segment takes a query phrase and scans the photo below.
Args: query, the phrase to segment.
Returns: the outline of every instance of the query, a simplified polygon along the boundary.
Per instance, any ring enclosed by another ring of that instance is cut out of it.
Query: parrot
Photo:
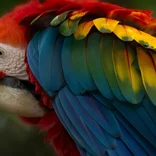
[[[54,148],[58,156],[156,156],[156,18],[152,17],[152,12],[147,10],[131,9],[126,8],[105,2],[94,0],[33,0],[29,2],[18,6],[11,11],[0,17],[0,110],[18,114],[24,122],[37,126],[46,133],[45,138]]]

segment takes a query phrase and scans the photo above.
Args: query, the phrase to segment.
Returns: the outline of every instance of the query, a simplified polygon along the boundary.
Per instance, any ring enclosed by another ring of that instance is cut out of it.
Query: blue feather
[[[96,99],[102,103],[102,104],[111,109],[115,108],[109,100],[105,98],[104,97],[98,90],[96,90],[91,92],[90,91],[90,95],[91,95]]]
[[[44,87],[45,90],[50,96],[53,91],[57,91],[62,85],[64,81],[62,68],[61,63],[61,54],[63,39],[64,38],[58,35],[59,33],[57,28],[46,28],[42,33],[42,39],[40,40],[39,59],[39,73],[41,85]]]
[[[122,132],[122,138],[121,138],[123,141],[134,155],[138,155],[139,156],[139,155],[143,156],[147,156],[147,154],[142,147],[137,141],[135,138],[135,136],[133,136],[124,128],[124,124],[123,126],[122,124],[119,120],[119,124],[121,128]]]
[[[38,67],[39,66],[38,63],[38,40],[39,40],[41,36],[40,32],[39,32],[35,34],[33,38],[29,43],[27,49],[27,57],[28,63],[31,68],[32,72],[38,81],[40,82],[39,76],[39,72]]]
[[[129,150],[122,140],[118,139],[117,141],[117,145],[115,149],[114,149],[119,156],[132,156],[131,152]]]
[[[59,93],[60,99],[60,101],[64,110],[68,117],[71,121],[71,122],[75,127],[78,132],[79,132],[82,137],[92,149],[95,152],[93,153],[99,155],[102,151],[102,153],[105,152],[105,149],[101,147],[101,143],[96,138],[93,133],[89,130],[81,118],[74,110],[71,104],[70,103],[70,102],[64,93],[64,92],[62,89]]]
[[[148,113],[151,118],[153,122],[155,122],[156,125],[156,106],[152,104],[150,100],[148,100],[150,99],[146,97],[146,99],[145,97],[142,103],[144,107]]]
[[[116,111],[115,114],[118,119],[129,133],[132,135],[130,136],[134,136],[133,137],[143,148],[148,154],[148,155],[153,156],[155,156],[156,150],[156,148],[153,147],[152,144],[151,144],[140,134],[141,133],[137,131],[129,122],[129,121],[126,120],[120,113]],[[136,147],[136,151],[137,149],[138,151],[137,146],[134,146]],[[147,133],[146,135],[148,135]],[[131,148],[130,146],[129,148]],[[134,149],[133,150],[134,152]]]
[[[144,123],[150,131],[152,134],[156,136],[156,125],[153,121],[152,119],[151,121],[151,118],[146,110],[143,106],[143,105],[140,107],[138,107],[137,112],[140,117]]]
[[[110,132],[107,133],[111,133],[111,132],[115,134],[113,136],[115,137],[119,137],[117,138],[121,137],[121,131],[117,121],[112,111],[108,108],[103,105],[98,101],[94,99],[94,100],[96,103],[97,108],[99,109],[107,121],[109,125],[112,129],[108,131]],[[103,126],[105,126],[104,124]]]
[[[79,151],[81,156],[87,156],[87,153],[82,147],[78,146],[77,147]]]
[[[74,38],[75,37],[69,37],[65,39],[63,44],[62,55],[62,66],[65,78],[67,83],[69,87],[72,91],[73,92],[76,94],[81,94],[85,92],[85,91],[78,81],[76,75],[76,74],[73,67],[72,61],[71,50],[72,46],[72,42]]]
[[[108,155],[111,156],[119,156],[115,150],[107,150]]]
[[[85,105],[87,104],[82,102],[82,101],[85,96],[86,95],[82,96],[77,96],[77,97],[70,92],[68,88],[64,88],[63,91],[64,89],[64,95],[65,93],[68,98],[68,99],[72,104],[73,110],[74,108],[75,112],[77,112],[85,124],[93,133],[101,143],[103,143],[104,146],[108,148],[114,147],[116,142],[114,138],[109,135],[108,134],[108,133],[102,131],[102,130],[97,123],[97,121],[89,114],[87,110],[86,111],[82,105],[84,104]],[[81,101],[82,103],[79,102]]]
[[[105,112],[104,113],[101,109],[101,107],[98,107],[99,105],[104,106],[101,103],[92,97],[87,95],[83,95],[85,96],[77,96],[78,100],[80,101],[80,105],[78,105],[78,106],[74,104],[75,108],[78,107],[84,107],[87,112],[87,114],[88,112],[93,119],[94,117],[94,119],[106,132],[115,137],[117,136],[117,137],[121,136],[121,132],[117,122],[114,116],[111,111],[107,108],[105,108]],[[80,106],[81,105],[83,106]],[[81,114],[81,111],[80,112]],[[83,115],[83,112],[82,113]]]
[[[133,126],[152,144],[156,147],[156,138],[150,131],[147,127],[145,123],[144,123],[140,117],[137,112],[136,105],[134,105],[127,103],[121,102],[116,100],[116,101],[113,102],[114,105],[119,111]]]
[[[57,96],[53,102],[53,106],[58,116],[62,122],[64,126],[68,132],[75,141],[75,142],[77,145],[81,145],[84,148],[90,151],[91,152],[93,152],[91,148],[90,150],[90,147],[81,136],[77,130],[75,129],[74,125],[73,125],[68,117],[65,112],[60,102],[59,96]]]

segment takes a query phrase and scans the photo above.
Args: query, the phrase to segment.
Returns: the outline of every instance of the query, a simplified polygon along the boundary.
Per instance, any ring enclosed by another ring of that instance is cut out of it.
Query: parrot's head
[[[28,117],[38,117],[43,116],[45,111],[40,107],[39,102],[33,93],[34,92],[33,90],[34,86],[28,83],[28,75],[26,71],[25,54],[27,45],[29,40],[26,34],[26,28],[22,26],[19,25],[20,20],[31,10],[36,8],[37,4],[37,1],[34,1],[27,4],[19,6],[11,12],[7,14],[0,18],[0,111],[5,111],[18,114],[18,115]]]

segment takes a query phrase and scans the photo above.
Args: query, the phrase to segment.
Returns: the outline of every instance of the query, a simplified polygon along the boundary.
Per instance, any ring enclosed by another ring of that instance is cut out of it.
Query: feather
[[[105,150],[102,146],[101,142],[99,142],[99,141],[87,126],[80,116],[79,115],[74,109],[74,108],[70,102],[71,102],[70,99],[69,95],[66,95],[66,91],[65,93],[64,90],[62,90],[59,92],[60,100],[61,104],[64,110],[71,122],[80,134],[82,137],[87,143],[94,152],[94,154],[100,155],[98,154],[102,153],[101,154],[106,151]],[[75,100],[77,99],[74,99],[75,103],[76,102]],[[91,150],[87,151],[87,152],[91,152],[89,151]]]
[[[70,12],[72,11],[65,11],[67,12],[63,12],[63,13],[58,15],[54,18],[52,20],[50,23],[51,26],[56,26],[62,23],[67,17],[69,13]]]
[[[38,25],[41,22],[45,21],[45,19],[46,19],[46,23],[49,23],[54,15],[54,11],[49,10],[42,13],[42,14],[39,15],[34,19],[31,21],[30,26],[32,26],[32,25],[34,26],[34,25]],[[47,18],[47,16],[49,16],[49,18]],[[46,18],[45,17],[46,17]],[[43,19],[42,18],[43,18]],[[41,19],[42,19],[42,20]]]
[[[102,126],[104,130],[108,133],[117,138],[121,137],[121,131],[117,121],[112,112],[110,109],[102,105],[102,103],[101,103],[92,97],[89,97],[90,102],[85,100],[87,99],[84,97],[79,97],[80,98],[84,101],[83,104],[83,105],[88,112],[88,113],[92,114],[93,118],[95,118],[96,122],[100,124],[101,128]],[[97,119],[100,117],[101,114],[102,116],[101,121],[104,123],[98,122],[101,120]],[[95,115],[95,111],[96,112],[99,111],[99,113]],[[87,108],[87,102],[89,106],[90,105],[90,109],[88,105],[88,107]],[[94,109],[94,113],[92,112]],[[91,104],[92,103],[94,104]]]
[[[72,48],[72,52],[71,50],[72,56],[72,61],[75,72],[79,82],[84,89],[88,91],[94,90],[97,89],[97,88],[92,77],[87,64],[87,55],[86,40],[79,40],[79,41],[75,39],[73,39]]]
[[[87,153],[82,147],[78,146],[77,147],[80,152],[81,156],[87,156]]]
[[[97,115],[95,119],[88,113],[89,110],[84,109],[83,105],[86,104],[87,101],[83,102],[83,98],[86,98],[83,96],[79,96],[75,97],[69,90],[65,88],[64,91],[66,95],[68,98],[68,99],[72,104],[72,106],[75,111],[79,115],[81,119],[85,124],[92,132],[96,137],[105,147],[110,148],[114,147],[115,145],[114,146],[115,142],[115,139],[106,133],[104,133],[101,129],[100,125],[98,125],[97,120],[97,118],[98,120]],[[108,116],[109,119],[112,120],[112,118]],[[115,133],[116,136],[118,133],[117,131],[117,134]],[[99,119],[98,121],[100,121]],[[107,130],[108,132],[108,129]]]
[[[115,115],[125,128],[129,133],[129,135],[130,133],[132,137],[133,135],[133,137],[141,146],[144,150],[145,151],[149,154],[147,155],[154,156],[156,151],[155,147],[146,140],[142,134],[141,136],[141,133],[135,129],[133,125],[130,124],[128,120],[125,120],[127,119],[123,117],[125,116],[120,115],[122,114],[116,111],[114,114],[115,114]],[[134,152],[139,152],[140,146],[138,149],[137,146],[131,146],[133,147],[129,146],[130,150],[131,148],[135,148],[131,150],[133,151],[132,152],[136,153]],[[147,133],[146,135],[148,135]]]
[[[78,146],[80,145],[84,148],[91,151],[92,152],[93,152],[92,149],[91,150],[89,146],[81,136],[77,130],[75,129],[74,125],[73,125],[68,117],[65,112],[62,106],[58,95],[53,102],[53,106],[58,116],[63,124],[70,135],[74,140],[77,144]]]
[[[94,20],[93,21],[93,22],[96,28],[102,33],[112,33],[117,26],[119,22],[119,21],[114,20],[112,19],[102,18],[98,18]]]
[[[80,19],[76,20],[72,20],[68,19],[66,20],[60,25],[59,29],[60,33],[64,36],[69,36],[73,34],[76,30],[80,21]]]
[[[114,105],[118,110],[130,123],[131,124],[135,127],[136,130],[140,133],[152,144],[156,147],[156,138],[151,132],[144,121],[142,120],[143,116],[142,118],[139,116],[137,107],[134,104],[134,106],[127,103],[120,102],[118,101],[114,101],[113,103]]]
[[[144,107],[153,121],[153,123],[154,121],[156,125],[156,114],[155,116],[156,112],[156,108],[147,97],[145,98],[144,99],[142,103]]]
[[[137,29],[133,28],[123,25],[120,25],[120,24],[113,30],[115,31],[113,31],[115,35],[119,38],[124,41],[133,41],[135,37],[136,34],[140,32],[137,32]]]
[[[131,152],[128,148],[124,143],[122,140],[118,139],[117,141],[117,145],[115,149],[114,149],[119,156],[132,156]]]
[[[84,22],[80,24],[79,25],[74,34],[75,39],[79,40],[83,39],[88,35],[94,24],[93,21],[87,21],[85,22]]]
[[[111,156],[119,156],[115,150],[107,150],[108,155]]]
[[[100,48],[99,44],[101,39],[101,35],[98,33],[94,33],[90,35],[87,42],[87,53],[88,65],[92,76],[94,80],[97,87],[103,96],[109,99],[112,99],[114,96],[111,90],[107,79],[102,66],[102,62],[100,56]]]
[[[117,82],[117,78],[116,77],[114,68],[113,63],[112,54],[113,50],[112,49],[113,45],[113,41],[114,41],[112,36],[110,36],[106,35],[102,37],[100,44],[100,49],[101,57],[103,65],[103,68],[105,72],[107,79],[112,90],[112,91],[117,98],[122,101],[125,101],[125,99],[122,93],[121,92],[121,91]]]
[[[122,124],[119,120],[119,124],[122,132],[122,138],[121,138],[122,140],[127,146],[133,155],[136,155],[147,156],[147,154],[142,147],[137,141],[135,137],[133,136],[125,129],[124,124],[122,126]]]
[[[93,91],[89,94],[91,95],[97,100],[107,107],[111,109],[115,108],[109,100],[105,98],[104,97],[98,90],[94,90],[96,91]]]
[[[150,116],[144,107],[142,106],[143,107],[138,107],[137,110],[137,112],[140,117],[144,123],[150,131],[152,134],[156,136],[156,125],[153,120],[152,121]]]
[[[137,51],[138,61],[140,69],[143,82],[144,86],[145,89],[150,99],[155,106],[156,104],[156,98],[155,94],[156,90],[156,82],[155,84],[156,71],[155,67],[153,63],[153,61],[151,57],[146,50],[141,47],[137,47]]]
[[[36,33],[32,40],[29,42],[27,49],[27,57],[29,65],[30,66],[33,73],[39,82],[40,82],[39,76],[38,63],[38,41],[41,36],[42,35],[38,32],[39,33]]]
[[[39,57],[39,70],[40,82],[41,84],[47,92],[47,93],[51,94],[51,92],[59,90],[59,88],[63,85],[64,81],[63,73],[61,63],[61,54],[63,39],[63,37],[58,35],[58,29],[56,28],[48,28],[42,32],[42,39],[40,40]]]
[[[112,113],[109,109],[109,108],[104,107],[101,103],[92,97],[90,96],[80,96],[76,97],[78,98],[81,104],[85,109],[92,117],[106,132],[114,137],[120,137],[121,135],[120,131],[120,127],[119,127],[117,122]]]
[[[144,91],[142,81],[138,71],[137,71],[133,65],[133,64],[135,57],[135,51],[130,46],[126,46],[122,41],[118,40],[114,40],[113,53],[113,58],[114,66],[118,83],[119,86],[122,92],[122,93],[128,102],[135,104],[139,103],[143,99],[144,93]]]
[[[69,18],[72,20],[77,20],[85,16],[88,12],[89,11],[80,10],[78,11],[74,11],[71,13]]]
[[[62,51],[62,66],[64,75],[66,82],[71,90],[76,94],[81,94],[85,92],[84,88],[82,87],[78,81],[77,76],[76,78],[76,74],[73,67],[72,60],[71,51],[72,47],[72,43],[74,39],[74,37],[69,37],[64,40]]]

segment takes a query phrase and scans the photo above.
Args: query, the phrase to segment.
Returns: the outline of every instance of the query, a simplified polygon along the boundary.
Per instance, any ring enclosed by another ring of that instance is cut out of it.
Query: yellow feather
[[[116,39],[115,41],[114,39],[113,56],[114,67],[116,74],[118,83],[122,93],[126,99],[128,101],[131,103],[136,104],[140,102],[142,100],[143,96],[143,88],[142,81],[138,72],[133,64],[135,59],[135,51],[131,47],[124,45],[126,44],[118,39]]]
[[[152,39],[152,36],[142,31],[137,30],[137,32],[135,36],[135,41],[142,45],[142,46],[149,47],[150,47],[150,43]]]
[[[149,48],[155,50],[156,50],[156,38],[152,36],[151,36]]]
[[[117,24],[117,26],[114,31],[113,31],[115,35],[119,38],[124,41],[133,41],[135,37],[135,34],[137,31],[138,30],[129,26],[119,24],[118,26]]]
[[[98,18],[94,20],[93,21],[93,22],[96,28],[102,33],[109,33],[113,32],[117,25],[118,25],[119,21],[111,19],[103,18]]]
[[[78,27],[75,33],[74,32],[74,37],[78,40],[85,38],[87,36],[94,24],[93,25],[93,21],[86,21],[88,22],[81,23]]]
[[[87,11],[76,11],[72,12],[72,13],[70,17],[71,20],[76,20],[84,16],[89,12]]]
[[[154,104],[156,105],[156,70],[152,60],[152,58],[147,51],[147,50],[141,47],[137,47],[137,49],[138,61],[141,73],[144,86],[147,93],[149,97],[153,103]]]

